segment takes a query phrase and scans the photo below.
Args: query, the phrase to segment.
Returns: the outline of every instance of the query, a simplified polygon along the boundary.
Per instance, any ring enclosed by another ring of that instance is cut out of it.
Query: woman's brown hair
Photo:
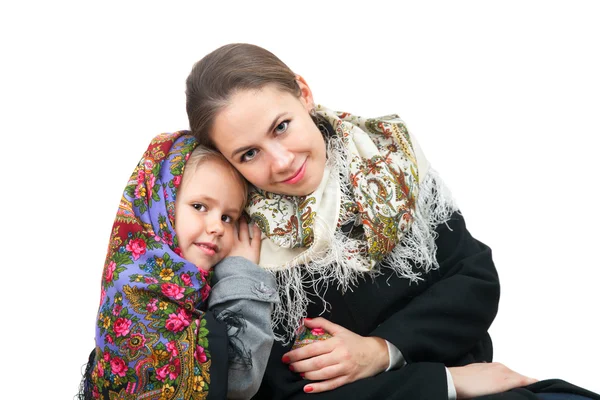
[[[265,49],[255,45],[240,43],[235,43],[220,47],[208,54],[195,64],[186,81],[186,107],[191,131],[201,145],[214,148],[210,135],[215,116],[226,106],[230,98],[236,91],[245,90],[259,90],[268,85],[274,85],[279,89],[292,94],[299,98],[301,94],[300,89],[296,81],[296,75],[289,67],[273,54]]]

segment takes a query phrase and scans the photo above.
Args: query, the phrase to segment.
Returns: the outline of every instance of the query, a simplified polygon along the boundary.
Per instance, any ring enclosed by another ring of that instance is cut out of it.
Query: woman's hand
[[[448,368],[452,376],[458,399],[468,399],[485,395],[503,392],[518,387],[526,386],[538,381],[520,374],[499,363],[475,363],[460,367],[452,367]]]
[[[376,375],[386,369],[389,363],[389,357],[387,345],[384,339],[376,337],[363,337],[348,330],[323,318],[307,319],[303,323],[308,329],[321,328],[333,336],[325,340],[312,343],[303,347],[290,351],[282,357],[282,361],[288,364],[291,370],[298,373],[308,380],[318,381],[304,386],[304,392],[316,393],[331,390],[357,380]]]
[[[236,226],[234,233],[234,244],[228,256],[238,256],[243,257],[256,264],[257,264],[259,260],[261,240],[261,232],[259,227],[254,223],[249,226],[244,216],[242,216],[239,221],[239,230]],[[248,234],[251,229],[252,231],[252,235]]]

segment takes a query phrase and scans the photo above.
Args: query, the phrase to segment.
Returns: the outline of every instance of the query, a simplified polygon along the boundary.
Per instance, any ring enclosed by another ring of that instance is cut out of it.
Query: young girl
[[[124,191],[113,227],[102,279],[101,297],[96,330],[96,349],[91,355],[82,390],[85,398],[128,399],[149,398],[154,399],[249,398],[258,390],[273,341],[270,319],[272,305],[278,301],[273,276],[256,266],[259,255],[260,231],[254,226],[250,236],[248,225],[241,216],[246,200],[247,189],[245,181],[220,154],[197,146],[196,140],[183,131],[155,136],[135,169]]]

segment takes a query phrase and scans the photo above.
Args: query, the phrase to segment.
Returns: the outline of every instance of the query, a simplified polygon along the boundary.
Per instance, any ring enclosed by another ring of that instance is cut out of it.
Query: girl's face
[[[315,191],[322,180],[326,159],[326,147],[323,137],[308,113],[313,106],[312,94],[303,79],[299,77],[298,83],[303,94],[298,98],[273,86],[267,86],[259,90],[250,90],[238,91],[232,95],[227,106],[217,114],[211,133],[211,138],[216,147],[247,180],[258,188],[275,193],[299,196],[307,195]]]
[[[234,242],[235,225],[241,214],[244,201],[244,189],[238,179],[234,177],[231,167],[224,164],[227,162],[213,159],[201,160],[200,165],[194,165],[186,166],[181,184],[177,192],[175,204],[175,230],[183,257],[201,269],[208,270],[230,253]]]

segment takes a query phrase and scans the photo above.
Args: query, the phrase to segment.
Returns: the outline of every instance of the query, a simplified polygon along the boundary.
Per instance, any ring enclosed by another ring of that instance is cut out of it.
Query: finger
[[[335,348],[335,343],[330,339],[321,341],[315,342],[302,347],[291,351],[287,353],[281,358],[284,363],[292,363],[318,356],[329,353]]]
[[[332,379],[336,378],[344,374],[344,369],[342,365],[338,364],[333,364],[335,365],[330,365],[320,369],[306,372],[301,372],[304,379],[316,381],[320,381]]]
[[[319,382],[311,383],[305,386],[304,387],[304,392],[309,393],[318,393],[335,389],[349,382],[348,376],[339,376],[339,377],[332,379]]]
[[[335,335],[347,330],[341,326],[334,323],[326,319],[321,317],[315,318],[304,318],[304,326],[310,329],[321,328],[332,335]]]
[[[239,240],[244,243],[248,243],[249,241],[248,223],[247,223],[245,218],[240,218],[239,221]]]
[[[262,233],[260,229],[257,224],[253,223],[251,223],[251,244],[253,248],[260,248],[261,240],[261,235]]]
[[[238,224],[233,224],[233,225],[234,233],[233,231],[234,237],[234,242],[236,238],[237,239],[239,240],[239,229]]]
[[[318,356],[313,357],[298,361],[290,364],[290,370],[298,373],[315,372],[335,365],[339,365],[338,361],[333,357],[332,358],[332,353],[326,353]]]

